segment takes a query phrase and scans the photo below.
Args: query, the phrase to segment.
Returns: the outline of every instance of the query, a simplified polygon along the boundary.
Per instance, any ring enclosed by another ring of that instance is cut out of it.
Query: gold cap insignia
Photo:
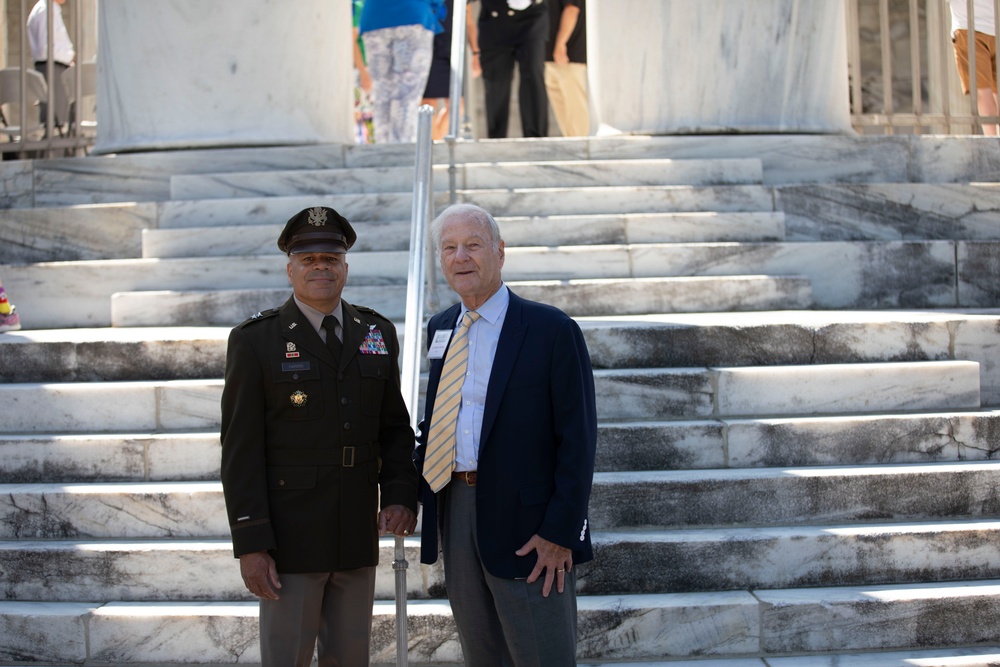
[[[308,224],[315,226],[324,226],[327,221],[327,211],[322,207],[314,207],[308,211]]]
[[[303,407],[307,402],[308,398],[306,394],[300,390],[298,390],[291,394],[290,399],[292,404],[297,407]]]

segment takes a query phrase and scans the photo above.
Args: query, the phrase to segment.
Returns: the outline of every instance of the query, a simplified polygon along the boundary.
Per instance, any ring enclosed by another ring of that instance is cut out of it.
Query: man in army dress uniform
[[[222,480],[235,553],[247,588],[260,599],[260,640],[263,665],[309,665],[318,644],[319,665],[368,665],[378,534],[410,535],[415,528],[417,475],[412,460],[414,436],[399,385],[398,340],[393,324],[373,310],[344,302],[340,297],[349,272],[345,254],[357,238],[349,222],[331,208],[315,207],[301,211],[287,222],[277,246],[288,255],[287,273],[294,294],[283,306],[257,314],[233,329],[229,338],[222,406]]]

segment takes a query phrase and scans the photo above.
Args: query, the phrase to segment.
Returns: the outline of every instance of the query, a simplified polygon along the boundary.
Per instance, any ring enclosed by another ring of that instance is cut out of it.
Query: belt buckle
[[[355,446],[345,446],[342,451],[342,466],[346,468],[352,468],[355,464]]]
[[[477,475],[476,471],[467,471],[463,473],[463,478],[466,483],[469,487],[475,487]]]

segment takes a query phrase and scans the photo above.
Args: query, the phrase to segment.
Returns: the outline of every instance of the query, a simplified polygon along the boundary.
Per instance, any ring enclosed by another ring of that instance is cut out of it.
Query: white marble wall
[[[637,133],[790,132],[838,133],[850,131],[844,2],[838,0],[588,0],[588,63],[590,80],[602,132],[619,131]]]
[[[160,0],[156,2],[135,2],[128,0],[102,0],[99,6],[98,94],[99,124],[95,153],[150,149],[345,142],[352,142],[351,17],[349,3],[324,0]]]

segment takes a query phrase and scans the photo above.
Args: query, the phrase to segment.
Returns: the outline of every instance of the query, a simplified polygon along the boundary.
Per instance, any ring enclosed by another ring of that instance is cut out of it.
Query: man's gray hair
[[[492,215],[480,206],[466,203],[450,205],[431,223],[430,228],[431,239],[435,252],[439,252],[440,248],[441,232],[445,223],[452,219],[457,218],[476,221],[489,230],[493,250],[498,250],[500,246],[501,236],[498,224]]]

